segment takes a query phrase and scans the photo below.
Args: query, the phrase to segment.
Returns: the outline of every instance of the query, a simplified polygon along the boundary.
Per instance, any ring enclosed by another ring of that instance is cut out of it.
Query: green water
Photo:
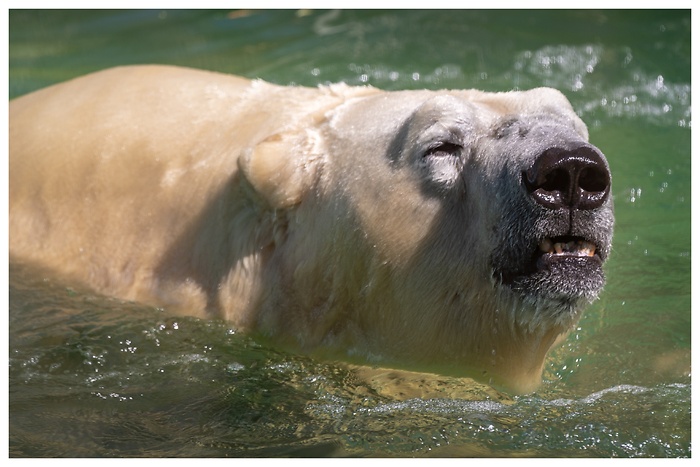
[[[91,71],[126,63],[167,63],[223,71],[279,83],[311,85],[339,81],[391,89],[477,88],[498,91],[547,85],[562,90],[589,126],[591,141],[606,153],[612,170],[616,223],[613,253],[606,268],[608,284],[600,300],[588,310],[575,333],[549,357],[541,390],[526,396],[512,397],[454,378],[427,377],[417,383],[400,376],[401,391],[389,390],[395,380],[370,380],[345,365],[285,353],[254,337],[242,335],[223,322],[167,317],[167,313],[95,295],[43,272],[16,265],[9,267],[9,447],[11,456],[463,456],[684,457],[691,456],[691,414],[690,342],[691,338],[690,13],[686,11],[370,11],[289,11],[241,13],[224,11],[14,11],[10,12],[9,98]]]

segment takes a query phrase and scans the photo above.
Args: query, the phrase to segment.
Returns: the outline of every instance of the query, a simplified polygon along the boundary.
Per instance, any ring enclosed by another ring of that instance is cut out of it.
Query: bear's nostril
[[[579,175],[579,185],[581,189],[590,192],[600,192],[604,191],[608,188],[609,178],[605,172],[594,168],[584,168]]]
[[[570,208],[588,210],[601,206],[608,197],[610,186],[610,174],[604,158],[596,149],[590,146],[584,146],[571,150],[560,148],[551,148],[545,151],[539,156],[531,167],[523,173],[523,181],[530,194],[536,202],[550,209]]]
[[[541,186],[542,189],[548,191],[555,191],[566,192],[570,183],[569,176],[568,172],[564,170],[558,169],[546,174],[543,182]]]

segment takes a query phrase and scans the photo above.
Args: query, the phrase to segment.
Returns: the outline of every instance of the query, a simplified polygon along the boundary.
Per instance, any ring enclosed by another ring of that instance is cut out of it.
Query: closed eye
[[[425,153],[423,157],[437,157],[454,156],[458,156],[461,152],[463,148],[462,146],[457,144],[446,142],[442,142],[428,149]]]

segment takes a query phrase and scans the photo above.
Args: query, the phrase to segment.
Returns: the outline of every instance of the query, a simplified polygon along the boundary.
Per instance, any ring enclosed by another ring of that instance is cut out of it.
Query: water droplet
[[[658,75],[656,79],[656,89],[659,90],[663,88],[664,86],[664,78],[662,75]]]

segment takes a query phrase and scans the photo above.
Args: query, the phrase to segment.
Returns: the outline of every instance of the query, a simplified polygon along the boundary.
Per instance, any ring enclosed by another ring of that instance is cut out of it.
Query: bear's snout
[[[509,200],[510,206],[504,207],[506,213],[498,227],[501,248],[494,252],[492,262],[494,274],[498,281],[527,299],[536,301],[546,308],[565,310],[560,316],[579,306],[579,300],[590,303],[597,297],[605,282],[602,266],[610,253],[613,223],[611,186],[612,177],[607,160],[599,148],[555,125],[537,127],[537,131],[528,133],[532,147],[528,161],[521,166],[518,179],[515,171],[509,173],[509,181],[521,184],[519,193]]]
[[[598,208],[605,202],[609,195],[611,178],[607,163],[603,155],[595,148],[589,145],[585,145],[572,149],[556,147],[548,149],[538,156],[532,166],[523,173],[523,181],[530,195],[540,205],[553,210],[564,208],[587,210]]]

